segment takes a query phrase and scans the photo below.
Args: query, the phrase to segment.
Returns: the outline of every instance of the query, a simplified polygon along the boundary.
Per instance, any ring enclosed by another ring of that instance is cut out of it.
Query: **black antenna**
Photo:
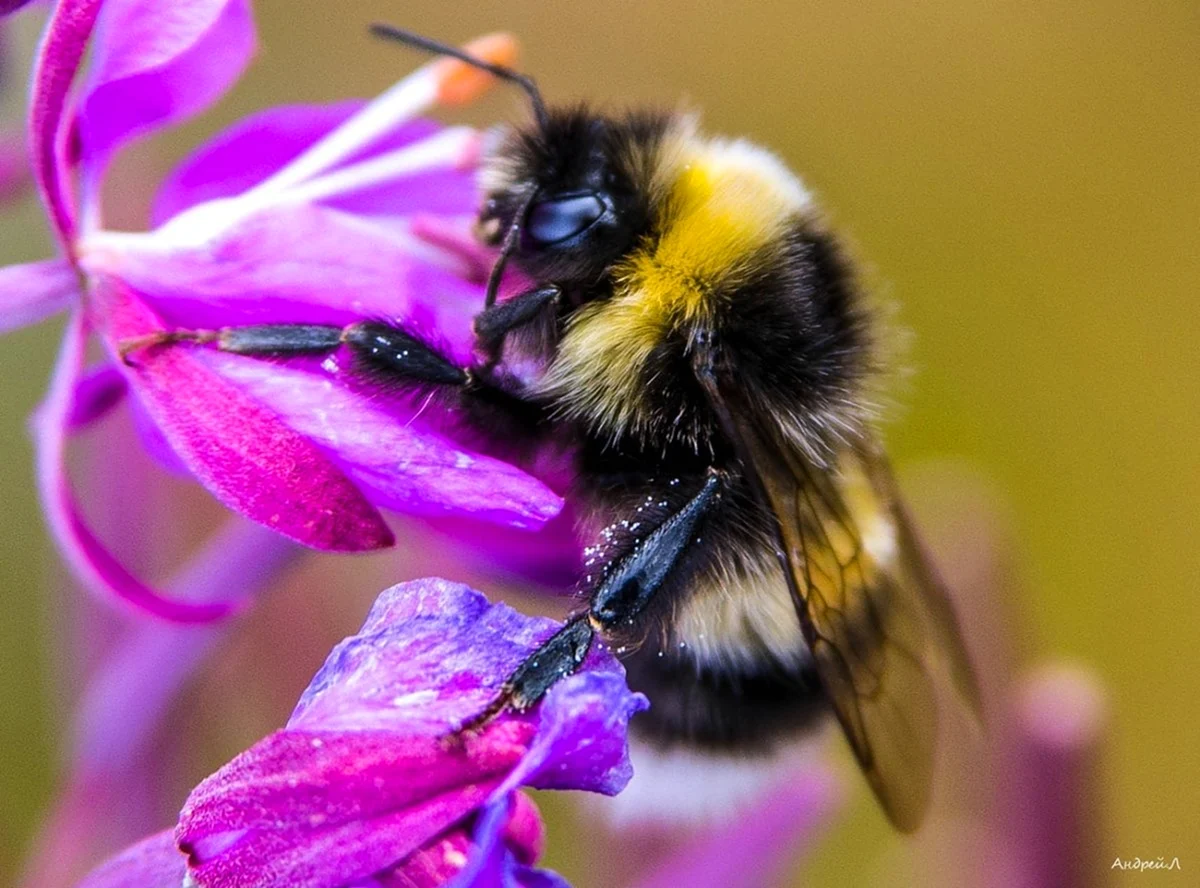
[[[491,63],[473,56],[453,46],[390,25],[375,23],[370,26],[370,32],[376,36],[395,41],[437,55],[444,55],[458,60],[516,85],[527,94],[531,102],[534,114],[540,128],[546,129],[548,121],[548,113],[540,92],[532,78],[504,66]]]

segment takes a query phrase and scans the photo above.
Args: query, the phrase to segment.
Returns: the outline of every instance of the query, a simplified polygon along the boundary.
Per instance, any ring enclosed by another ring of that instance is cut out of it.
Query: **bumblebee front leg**
[[[640,617],[654,598],[676,575],[684,555],[695,544],[702,523],[719,501],[725,485],[724,473],[711,468],[701,489],[690,499],[626,552],[611,563],[589,595],[588,610],[573,617],[523,662],[504,684],[498,698],[484,711],[460,728],[460,732],[477,728],[506,709],[525,711],[535,705],[556,682],[576,671],[585,659],[595,634],[608,635],[636,626]]]
[[[206,344],[226,353],[268,358],[282,358],[330,354],[344,346],[350,351],[361,369],[386,381],[465,386],[471,379],[471,371],[457,366],[428,345],[397,327],[379,321],[362,321],[344,327],[303,324],[272,324],[225,328],[220,330],[166,330],[122,343],[118,353],[128,364],[136,351],[181,343]]]

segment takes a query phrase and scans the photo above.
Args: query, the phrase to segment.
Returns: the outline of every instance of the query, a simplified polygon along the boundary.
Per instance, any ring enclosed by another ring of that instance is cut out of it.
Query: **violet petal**
[[[484,596],[466,586],[435,578],[393,586],[379,595],[360,632],[337,645],[302,696],[287,726],[291,729],[326,730],[388,730],[410,735],[442,735],[487,706],[502,683],[536,646],[559,627],[552,619],[527,617],[503,604],[490,604]],[[561,681],[539,710],[544,720],[551,709],[553,725],[578,711],[590,716],[598,691],[609,694],[608,703],[613,711],[605,729],[621,729],[623,713],[643,697],[593,680],[612,678],[623,688],[623,670],[609,651],[596,649],[589,656],[585,672]],[[539,765],[547,762],[544,748],[538,747]],[[555,748],[569,750],[567,742]]]
[[[82,319],[77,311],[68,324],[61,352],[46,399],[35,415],[33,422],[38,487],[47,521],[62,553],[75,574],[86,587],[102,598],[121,600],[139,610],[174,622],[206,622],[226,616],[237,606],[233,601],[192,603],[172,599],[142,583],[124,567],[92,532],[83,519],[74,500],[66,475],[64,462],[67,425],[73,412],[73,401],[82,369],[85,333]]]
[[[390,546],[394,540],[381,515],[352,483],[311,441],[289,428],[279,417],[227,380],[209,370],[185,348],[149,348],[137,353],[136,366],[124,370],[132,391],[192,473],[218,500],[233,510],[300,543],[323,550],[356,551]],[[106,343],[114,352],[119,342],[137,338],[162,329],[162,324],[144,302],[120,280],[102,277],[94,281],[93,304],[105,317]]]
[[[186,876],[186,857],[177,849],[172,830],[166,830],[149,837],[129,847],[94,870],[78,884],[76,888],[180,888]]]
[[[186,119],[218,99],[239,76],[254,50],[255,36],[248,0],[193,0],[187,3],[164,3],[159,0],[106,0],[85,91],[78,113],[79,134],[87,176],[95,184],[103,165],[120,144],[150,128]]]
[[[45,204],[55,233],[67,254],[71,255],[76,231],[75,205],[67,174],[66,153],[66,128],[62,125],[68,94],[101,7],[101,0],[61,0],[56,5],[46,27],[37,55],[33,77],[33,87],[29,115],[30,149],[35,181]]]
[[[79,298],[79,279],[77,271],[64,259],[52,259],[0,268],[0,333],[37,323],[66,309]]]

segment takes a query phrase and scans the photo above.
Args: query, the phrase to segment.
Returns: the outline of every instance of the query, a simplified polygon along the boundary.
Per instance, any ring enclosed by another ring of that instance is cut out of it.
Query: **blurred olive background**
[[[1200,520],[1200,161],[1200,12],[1194,2],[1002,2],[689,4],[684,2],[371,2],[332,4],[306,0],[256,2],[262,46],[257,62],[224,104],[201,120],[140,148],[117,172],[126,195],[116,223],[140,224],[135,200],[197,140],[247,111],[267,104],[371,95],[419,61],[412,53],[366,39],[364,23],[381,18],[456,42],[493,29],[514,30],[524,42],[524,63],[553,102],[588,97],[607,104],[686,103],[702,111],[709,130],[748,137],[775,148],[806,179],[865,262],[869,283],[914,334],[887,439],[900,467],[933,457],[961,461],[986,481],[1004,507],[1018,553],[1017,645],[1027,659],[1062,653],[1092,663],[1107,684],[1114,715],[1103,771],[1104,859],[1179,855],[1185,873],[1200,865]],[[0,395],[0,595],[0,882],[14,867],[52,788],[64,713],[52,639],[63,636],[54,562],[34,500],[24,417],[37,401],[52,362],[55,324],[3,338]],[[807,869],[812,884],[864,885],[890,837],[861,794]],[[37,206],[28,201],[0,214],[0,262],[40,259],[50,248]],[[369,597],[362,594],[316,613],[320,645],[354,629]],[[247,742],[283,718],[319,655],[243,734]],[[467,116],[477,123],[523,110],[513,95],[500,93]],[[24,44],[10,61],[24,66],[37,25],[28,14],[11,35]],[[323,561],[315,575],[326,592],[356,568]],[[19,114],[25,85],[8,82],[0,106],[9,122]],[[571,853],[552,834],[553,863],[572,873]],[[241,746],[196,764],[195,779]],[[212,695],[209,713],[220,723],[222,698]],[[265,613],[284,610],[277,595]]]

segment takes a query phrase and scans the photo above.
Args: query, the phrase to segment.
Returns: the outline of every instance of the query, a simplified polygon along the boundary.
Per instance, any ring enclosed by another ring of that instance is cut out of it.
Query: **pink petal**
[[[273,883],[321,888],[365,878],[399,862],[480,806],[524,751],[533,727],[508,721],[465,743],[459,770],[442,767],[447,755],[439,736],[405,737],[384,731],[327,732],[281,731],[268,737],[200,784],[184,806],[176,836],[181,847],[190,852],[190,873],[198,884],[235,888]]]
[[[313,443],[287,426],[279,417],[235,385],[208,369],[187,348],[161,348],[139,351],[135,367],[126,369],[126,376],[136,397],[193,475],[222,503],[239,513],[305,545],[324,550],[357,551],[388,547],[395,540],[381,516],[351,481]],[[106,321],[105,332],[108,348],[164,328],[152,310],[122,281],[102,276],[95,281],[93,296]]]
[[[37,323],[67,308],[79,298],[79,273],[64,259],[53,259],[0,268],[0,333]]]
[[[176,847],[172,830],[166,830],[147,838],[123,851],[94,870],[79,884],[76,888],[180,888],[186,875],[186,858]]]
[[[365,103],[357,100],[328,105],[294,105],[271,108],[246,117],[213,139],[185,161],[166,179],[155,200],[153,219],[156,226],[199,202],[237,195],[260,183],[361,109]],[[408,178],[378,189],[369,196],[350,196],[333,204],[357,212],[365,201],[386,202],[384,212],[395,217],[420,209],[431,213],[451,205],[457,213],[476,203],[472,171],[451,169],[438,182],[447,188],[420,190]],[[431,136],[439,128],[432,121],[416,120],[401,125],[378,142],[339,165],[372,157]]]
[[[190,0],[186,3],[164,3],[159,0],[107,0],[99,26],[100,32],[78,118],[82,157],[90,179],[97,182],[101,168],[119,145],[153,127],[180,121],[201,111],[221,96],[242,72],[254,50],[255,36],[248,0]]]
[[[333,374],[207,351],[200,357],[223,377],[234,381],[256,398],[272,407],[295,430],[321,445],[376,504],[402,513],[430,517],[456,516],[528,530],[539,527],[559,513],[564,500],[541,481],[510,463],[460,446],[412,420],[412,409],[390,404],[376,392],[357,390]]]
[[[143,295],[169,323],[188,329],[258,323],[347,323],[369,317],[401,319],[437,334],[461,361],[471,358],[471,319],[483,304],[483,284],[464,281],[455,270],[439,268],[396,232],[328,207],[295,204],[247,217],[217,239],[194,247],[165,241],[156,233],[119,240],[94,238],[80,260],[90,272],[115,274]]]
[[[70,321],[48,395],[33,421],[39,490],[47,520],[65,558],[78,578],[92,591],[106,599],[114,597],[140,610],[174,622],[205,622],[227,616],[237,605],[229,602],[192,603],[174,600],[145,585],[120,564],[87,527],[72,496],[65,473],[65,437],[68,420],[73,412],[73,398],[81,372],[85,337],[82,320],[77,312]]]
[[[50,18],[39,48],[33,76],[33,89],[29,114],[30,148],[35,181],[46,205],[54,230],[67,255],[71,253],[76,230],[75,208],[65,161],[67,128],[61,125],[69,91],[101,7],[101,0],[60,0]]]

